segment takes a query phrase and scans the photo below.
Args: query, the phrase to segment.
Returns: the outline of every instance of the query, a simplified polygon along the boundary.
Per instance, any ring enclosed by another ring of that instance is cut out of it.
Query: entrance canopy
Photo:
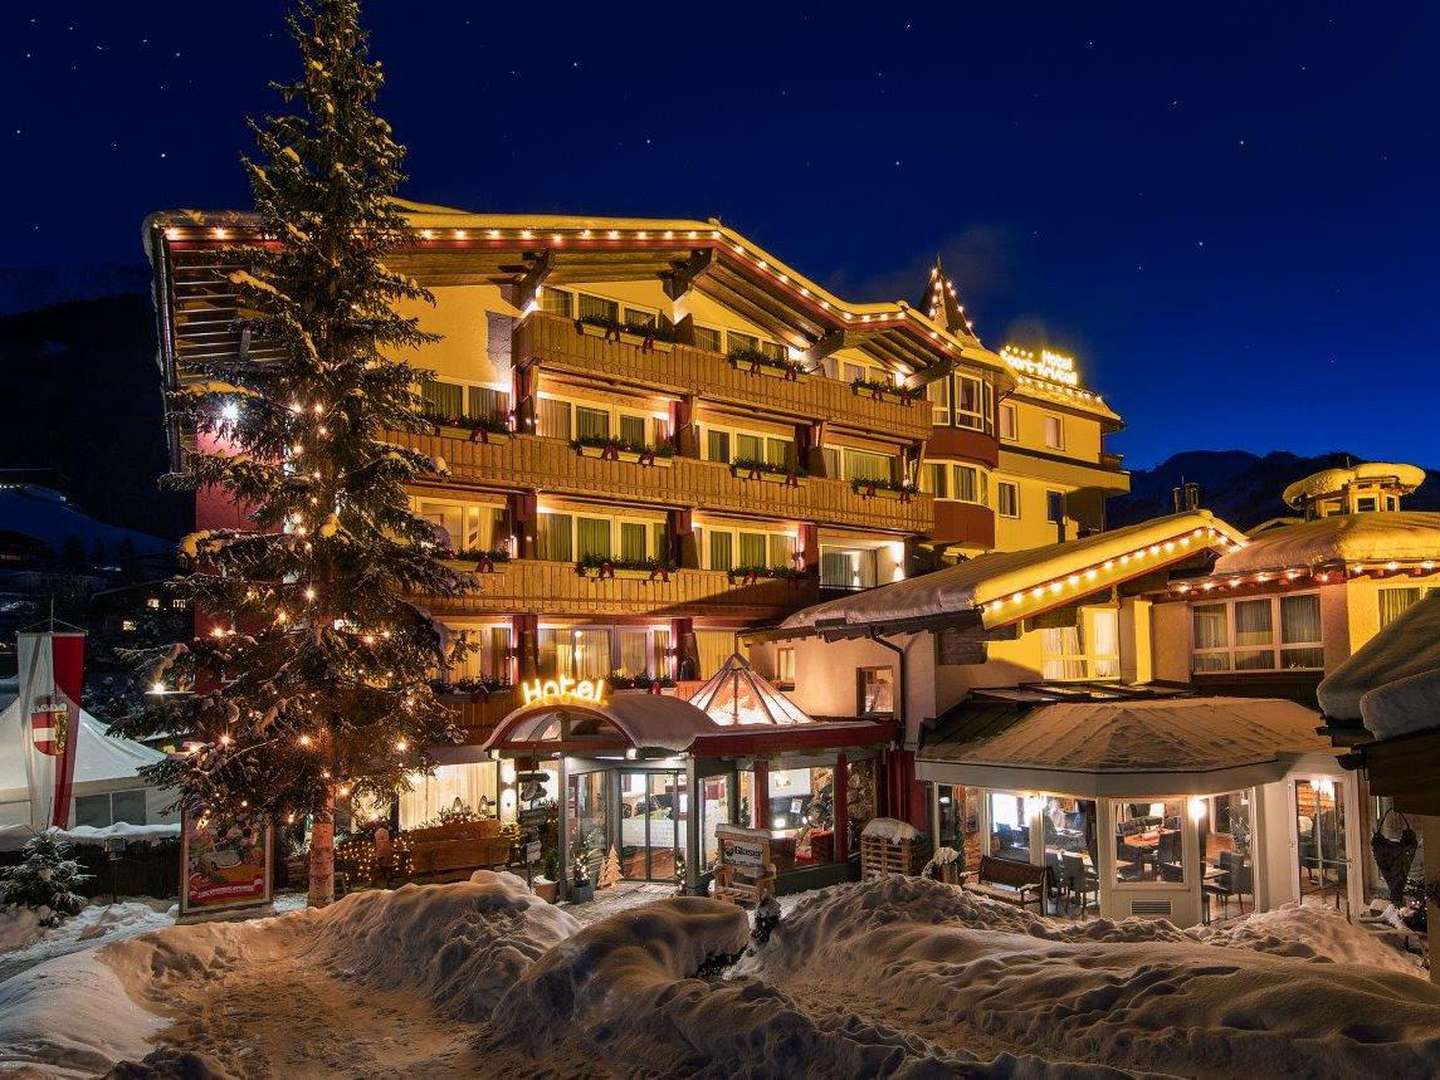
[[[497,725],[482,750],[515,756],[560,754],[584,755],[688,754],[695,757],[724,757],[875,745],[895,739],[894,722],[818,722],[806,717],[804,722],[746,724],[721,723],[692,703],[673,696],[638,692],[620,692],[602,701],[542,699],[516,709]]]
[[[1207,794],[1281,780],[1304,755],[1324,755],[1334,767],[1330,744],[1316,733],[1316,713],[1286,700],[1209,697],[1036,704],[975,693],[918,752],[917,777],[938,782],[1053,792],[1086,797],[1109,796]]]

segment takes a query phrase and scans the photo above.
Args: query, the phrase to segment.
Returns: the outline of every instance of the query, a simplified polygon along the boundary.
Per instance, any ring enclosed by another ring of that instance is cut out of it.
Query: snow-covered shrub
[[[30,838],[22,849],[23,861],[17,865],[0,870],[0,907],[22,907],[36,912],[41,926],[48,928],[58,926],[65,918],[79,913],[86,906],[87,900],[74,890],[90,878],[77,862],[69,857],[70,844],[56,832],[43,830]]]

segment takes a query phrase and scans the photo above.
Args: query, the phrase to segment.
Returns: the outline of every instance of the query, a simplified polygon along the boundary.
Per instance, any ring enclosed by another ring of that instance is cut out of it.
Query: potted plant
[[[590,831],[580,830],[571,847],[572,870],[569,897],[574,903],[584,903],[593,900],[595,887],[591,872],[591,862],[597,850],[594,843],[593,835]]]
[[[745,347],[731,350],[727,355],[731,365],[737,369],[746,371],[752,375],[761,375],[784,379],[791,382],[801,380],[808,374],[805,368],[798,362],[753,348]]]
[[[670,467],[674,451],[672,446],[667,443],[652,447],[641,443],[629,442],[616,437],[584,436],[571,441],[571,446],[580,456],[633,463],[648,467]]]
[[[910,482],[885,479],[866,479],[856,478],[851,481],[852,491],[864,498],[878,498],[896,500],[902,503],[907,503],[920,492],[918,486]]]
[[[513,434],[510,429],[508,417],[496,415],[476,416],[478,417],[445,415],[430,411],[422,414],[423,418],[438,428],[448,428],[456,430],[467,435],[471,441],[489,443],[507,442]]]
[[[908,407],[915,401],[917,395],[914,390],[880,379],[872,379],[858,377],[851,381],[852,392],[858,396],[866,396],[878,401],[894,401]]]
[[[674,338],[673,328],[667,325],[649,325],[618,320],[599,315],[583,315],[575,320],[576,332],[585,336],[600,337],[607,341],[628,344],[639,348],[643,351],[670,352]]]
[[[789,487],[806,487],[807,470],[798,466],[790,466],[772,463],[761,459],[751,458],[735,458],[730,463],[732,474],[738,478],[773,483]]]
[[[637,559],[626,559],[612,558],[599,555],[585,555],[577,563],[577,573],[582,577],[598,580],[623,578],[650,581],[668,581],[675,568],[673,564],[653,558]]]
[[[555,903],[558,895],[558,880],[560,873],[558,848],[548,846],[542,855],[542,876],[535,878],[532,884],[532,891],[540,898],[550,903]]]

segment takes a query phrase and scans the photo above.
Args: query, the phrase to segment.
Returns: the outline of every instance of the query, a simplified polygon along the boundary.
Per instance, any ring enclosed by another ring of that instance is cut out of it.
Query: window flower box
[[[493,695],[499,693],[508,693],[511,688],[509,684],[496,680],[467,678],[450,681],[434,679],[430,685],[437,698],[443,702],[454,704],[483,702]]]
[[[425,420],[434,425],[444,434],[468,438],[471,442],[494,443],[508,442],[514,434],[509,428],[508,418],[499,416],[468,417],[460,416],[441,416],[431,413],[421,414]]]
[[[863,378],[856,378],[851,383],[852,393],[857,396],[868,397],[877,401],[898,403],[908,408],[919,398],[918,391],[881,380],[871,380]]]
[[[600,337],[604,340],[631,345],[643,351],[669,353],[673,347],[673,331],[662,327],[647,327],[613,321],[595,315],[585,315],[575,320],[576,332],[584,336]]]
[[[749,374],[780,378],[791,382],[804,380],[809,374],[803,366],[797,362],[769,354],[756,349],[742,348],[733,350],[727,356],[732,367]]]
[[[666,443],[653,448],[612,438],[587,437],[571,441],[571,446],[580,456],[606,460],[621,461],[638,464],[642,466],[668,468],[672,466],[673,448]]]
[[[876,498],[908,503],[919,493],[918,486],[909,483],[886,480],[869,480],[856,478],[851,481],[852,491],[864,498]]]
[[[511,557],[509,551],[505,549],[484,550],[468,550],[454,553],[441,561],[453,569],[469,571],[475,573],[503,573]]]
[[[674,566],[655,559],[631,560],[605,558],[600,556],[586,556],[577,563],[577,575],[593,580],[623,580],[668,581],[675,570]]]
[[[762,580],[783,580],[795,585],[806,579],[809,575],[806,571],[784,566],[753,566],[734,568],[727,573],[731,584],[748,585],[755,584]]]
[[[738,478],[777,484],[782,486],[801,488],[807,486],[807,476],[804,470],[796,468],[791,469],[756,459],[736,459],[731,462],[731,473]]]

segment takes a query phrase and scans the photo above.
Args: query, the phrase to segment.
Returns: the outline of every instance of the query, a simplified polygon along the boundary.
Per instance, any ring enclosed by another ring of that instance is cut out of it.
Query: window
[[[1114,802],[1115,883],[1121,885],[1153,882],[1182,885],[1187,877],[1183,853],[1182,830],[1185,826],[1187,808],[1183,800]]]
[[[789,535],[772,533],[768,535],[768,564],[772,567],[793,567],[795,560],[795,539]]]
[[[646,559],[647,539],[647,530],[645,524],[632,522],[621,522],[620,527],[620,559],[627,561],[637,562]]]
[[[707,679],[716,674],[724,664],[737,650],[737,636],[734,631],[703,629],[696,629],[695,636],[699,665],[698,678]]]
[[[467,397],[467,415],[473,418],[490,417],[506,417],[510,410],[510,396],[508,392],[484,386],[469,386]]]
[[[656,313],[627,306],[623,311],[623,321],[625,325],[642,329],[653,330],[658,327],[658,317]]]
[[[620,415],[619,420],[619,437],[622,442],[629,445],[650,445],[647,436],[646,417],[629,415]]]
[[[705,326],[695,325],[693,329],[695,347],[717,353],[722,352],[722,336],[720,330]]]
[[[1044,431],[1045,447],[1052,449],[1063,450],[1065,446],[1064,435],[1063,417],[1055,414],[1046,414],[1044,418]]]
[[[878,583],[878,560],[876,550],[859,548],[839,548],[826,545],[821,547],[820,584],[822,588],[854,590],[873,587]]]
[[[736,433],[734,438],[735,452],[735,460],[750,461],[765,461],[765,439],[761,436],[742,433]]]
[[[1042,628],[1042,676],[1047,680],[1119,679],[1118,611],[1113,608],[1085,608],[1080,610],[1077,626]]]
[[[1054,524],[1063,524],[1065,520],[1065,496],[1063,492],[1047,490],[1046,495],[1047,521]]]
[[[540,290],[540,306],[542,311],[566,317],[572,317],[572,296],[568,291],[543,287]]]
[[[928,463],[923,463],[920,473],[920,487],[923,492],[942,499],[949,498],[949,467],[944,463]]]
[[[1018,417],[1017,406],[1013,404],[1002,404],[1000,408],[1000,438],[1008,440],[1018,440]]]
[[[768,555],[768,539],[766,534],[741,532],[738,536],[739,542],[739,566],[744,567],[762,567],[767,565]]]
[[[972,502],[985,502],[981,495],[982,475],[974,466],[954,465],[955,486],[954,490],[955,498],[961,501]]]
[[[1016,483],[1005,481],[997,481],[997,506],[1000,516],[1010,518],[1016,518],[1020,517],[1019,489]]]
[[[454,551],[490,551],[503,546],[508,537],[506,512],[504,506],[455,502],[418,498],[413,503],[416,515],[431,523],[436,535],[436,540]]]
[[[571,404],[564,401],[541,396],[538,403],[537,434],[543,437],[562,439],[568,442],[572,438],[571,429]]]
[[[461,661],[450,666],[449,677],[452,681],[470,678],[491,680],[504,683],[510,683],[510,626],[472,627],[455,626],[447,628],[455,636],[464,635],[472,647]]]
[[[764,460],[769,464],[789,469],[794,468],[796,461],[795,446],[793,440],[773,437],[767,437],[765,441],[765,455]]]
[[[882,714],[893,714],[895,707],[894,669],[890,667],[858,668],[858,715],[867,716]]]
[[[1197,673],[1233,671],[1318,670],[1324,667],[1319,593],[1298,593],[1279,596],[1192,605],[1192,670]]]
[[[580,439],[608,439],[610,434],[610,416],[608,411],[580,406],[576,406],[574,412],[576,437]]]
[[[538,517],[536,537],[536,559],[566,562],[574,562],[574,552],[572,532],[573,520],[572,515],[557,513],[540,513]]]
[[[623,629],[618,631],[620,660],[620,669],[625,675],[633,676],[653,674],[648,631],[642,630],[633,630]]]
[[[728,352],[734,352],[743,350],[758,351],[760,342],[755,336],[736,331],[727,331]]]
[[[1425,596],[1435,595],[1440,589],[1415,587],[1393,587],[1377,589],[1379,628],[1383,629]]]
[[[611,322],[618,321],[619,305],[614,301],[594,296],[589,294],[581,293],[579,297],[579,317],[599,318]]]
[[[706,530],[709,534],[709,569],[716,570],[730,570],[734,568],[733,557],[733,542],[732,535],[729,531]]]
[[[668,562],[671,556],[670,545],[670,532],[668,523],[664,521],[651,522],[650,526],[652,541],[653,557],[662,562]]]
[[[954,406],[956,426],[981,430],[985,429],[984,404],[984,385],[980,379],[965,375],[955,374],[955,399]]]
[[[117,791],[86,796],[76,796],[75,801],[75,824],[103,828],[121,822],[137,825],[147,824],[144,789],[124,791]]]
[[[578,552],[579,558],[596,557],[607,559],[611,557],[611,523],[609,519],[577,517]]]
[[[943,377],[928,384],[927,389],[927,398],[931,401],[932,413],[932,423],[936,426],[948,426],[950,422],[949,389],[949,377]]]
[[[795,648],[791,646],[777,648],[775,676],[777,684],[783,686],[793,686],[795,682]]]
[[[833,479],[842,479],[841,458],[840,451],[834,447],[825,446],[820,449],[826,476]]]
[[[844,453],[846,479],[858,479],[864,481],[889,482],[895,474],[898,460],[893,456],[878,453],[847,448]]]
[[[730,436],[728,432],[712,430],[707,431],[707,459],[712,461],[731,462],[730,443]]]
[[[427,412],[440,417],[459,417],[463,415],[464,388],[457,384],[426,379],[420,382],[420,393],[425,402]]]

